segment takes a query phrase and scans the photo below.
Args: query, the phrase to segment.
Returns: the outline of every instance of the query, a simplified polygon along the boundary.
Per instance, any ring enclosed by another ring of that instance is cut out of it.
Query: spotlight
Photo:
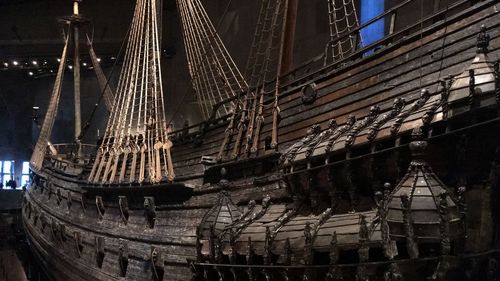
[[[51,68],[50,73],[54,73],[54,69],[53,71]]]
[[[116,60],[116,57],[113,56],[109,59],[113,60]]]
[[[56,61],[61,62],[61,59],[59,58],[56,59],[58,60]]]
[[[37,64],[38,66],[38,63],[35,59],[34,61],[33,59],[32,64],[36,66]]]
[[[35,74],[31,71],[29,72],[28,73],[29,76],[33,76]]]
[[[8,67],[10,65],[6,62],[5,62],[2,64],[6,67]]]
[[[43,65],[47,65],[48,63],[49,62],[45,61],[44,60]]]
[[[96,61],[101,62],[101,59],[99,58],[96,59],[98,60]]]
[[[31,107],[35,110],[39,110],[39,108],[40,107],[36,106]]]
[[[13,62],[12,62],[14,66],[20,65],[19,64],[19,62],[14,60]]]
[[[87,63],[85,62],[84,61],[82,65],[84,66],[87,66]]]
[[[72,67],[74,66],[70,65],[68,67],[70,70],[74,68]]]

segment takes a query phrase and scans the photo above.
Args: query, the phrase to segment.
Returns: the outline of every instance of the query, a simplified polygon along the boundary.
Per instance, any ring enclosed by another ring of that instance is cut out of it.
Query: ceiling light
[[[33,106],[34,111],[35,110],[39,110],[39,107],[37,106]]]
[[[38,65],[38,62],[35,60],[33,60],[32,63],[34,65]]]
[[[56,59],[58,60],[56,61],[61,62],[61,59],[59,58]]]
[[[99,58],[96,59],[98,60],[96,61],[101,62],[101,59]]]
[[[33,76],[35,74],[31,71],[29,72],[28,73],[29,76]]]
[[[2,64],[6,67],[8,67],[10,65],[6,62],[5,62]]]
[[[74,66],[70,65],[68,67],[70,70],[74,68],[72,67]]]
[[[83,62],[83,66],[87,66],[87,63],[85,62]]]
[[[16,66],[20,63],[18,61],[14,61],[12,62],[14,66]]]

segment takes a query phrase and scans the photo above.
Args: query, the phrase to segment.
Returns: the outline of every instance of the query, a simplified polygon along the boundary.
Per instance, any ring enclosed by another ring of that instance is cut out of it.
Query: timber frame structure
[[[393,32],[377,42],[350,52],[340,60],[324,65],[325,54],[279,77],[279,91],[260,95],[255,104],[279,104],[279,111],[271,111],[260,120],[256,149],[249,153],[233,153],[237,144],[224,134],[243,113],[230,114],[169,134],[174,145],[171,154],[176,173],[175,182],[143,183],[88,182],[91,164],[71,161],[72,145],[54,145],[58,155],[46,155],[41,169],[31,172],[32,181],[23,198],[23,220],[34,253],[53,280],[303,280],[456,280],[464,276],[473,276],[479,280],[496,280],[500,233],[500,134],[500,93],[499,44],[500,4],[495,0],[473,1],[458,0],[411,26]],[[336,40],[347,38],[381,17],[391,17],[413,0],[407,0],[369,22],[352,29]],[[90,159],[96,154],[97,147],[82,145],[82,157]],[[363,55],[375,47],[372,56]],[[229,105],[236,97],[224,101]]]

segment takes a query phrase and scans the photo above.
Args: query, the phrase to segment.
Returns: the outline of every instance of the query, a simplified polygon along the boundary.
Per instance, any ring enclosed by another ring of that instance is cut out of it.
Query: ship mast
[[[79,38],[79,25],[80,21],[76,19],[80,19],[79,10],[79,3],[83,0],[74,0],[73,7],[73,14],[72,18],[71,25],[73,26],[74,56],[74,70],[73,74],[74,78],[74,108],[75,106],[74,135],[75,141],[77,145],[77,150],[76,154],[78,159],[81,155],[81,142],[80,138],[81,132],[81,97],[80,74],[80,51],[79,47],[80,43]]]
[[[57,115],[67,61],[71,41],[74,45],[74,58],[73,66],[69,66],[69,68],[73,67],[74,85],[75,128],[74,133],[74,137],[76,145],[75,156],[74,160],[81,161],[81,103],[80,99],[81,95],[80,78],[80,40],[79,36],[81,27],[89,23],[88,19],[82,16],[79,12],[79,3],[83,0],[73,0],[73,13],[71,16],[63,17],[59,20],[68,27],[68,33],[65,32],[65,45],[60,58],[60,63],[44,120],[40,130],[40,133],[30,161],[32,170],[38,171],[42,169],[43,163],[54,124]],[[114,101],[114,95],[100,66],[99,61],[93,49],[92,44],[87,34],[87,43],[89,54],[98,83],[100,87],[107,111],[110,112]]]
[[[285,22],[285,27],[283,45],[283,50],[281,56],[281,67],[278,74],[280,76],[288,72],[292,69],[293,65],[293,57],[295,36],[296,22],[298,6],[298,0],[288,0],[288,4]]]

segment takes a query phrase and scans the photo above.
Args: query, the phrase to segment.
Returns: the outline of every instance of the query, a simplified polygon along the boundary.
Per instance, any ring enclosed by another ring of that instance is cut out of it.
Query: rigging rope
[[[215,29],[206,12],[199,0],[177,0],[177,5],[180,17],[188,62],[188,69],[193,82],[194,90],[203,116],[206,120],[211,116],[215,105],[221,104],[225,100],[238,96],[240,92],[248,88],[247,84],[243,77]],[[229,104],[224,104],[216,110],[215,116],[219,117],[232,111],[239,105],[236,101]]]
[[[98,99],[87,120],[78,139],[83,139],[87,132],[90,126],[100,104],[104,98],[106,108],[109,115],[111,113],[115,100],[115,96],[112,91],[109,85],[111,79],[115,71],[118,60],[121,56],[126,42],[126,39],[122,41],[117,57],[112,66],[109,74],[108,78],[105,77],[102,68],[101,68],[97,57],[93,49],[91,40],[87,33],[87,43],[89,48],[89,52],[91,59],[97,78],[100,88],[101,92]],[[130,32],[131,24],[126,33],[126,38]]]
[[[124,62],[118,85],[115,103],[109,119],[103,142],[100,147],[89,177],[89,181],[95,183],[149,182],[156,183],[166,180],[172,181],[175,177],[170,152],[172,144],[168,137],[168,132],[164,112],[164,99],[161,78],[160,53],[158,27],[157,0],[138,0],[136,6],[128,40]]]
[[[359,26],[359,22],[356,7],[353,0],[327,0],[329,17],[330,41],[328,44],[332,54],[331,58],[335,61],[343,58],[354,51],[358,45],[362,45],[362,39],[359,30],[356,35],[351,34],[352,30]],[[347,33],[350,35],[345,38],[333,43],[337,39]]]
[[[50,138],[57,113],[60,99],[62,82],[64,74],[66,63],[67,52],[70,36],[68,35],[65,40],[65,45],[61,57],[61,62],[59,66],[54,85],[52,93],[44,120],[41,128],[39,137],[36,144],[30,161],[32,170],[39,171],[42,167],[43,162],[48,144]]]

